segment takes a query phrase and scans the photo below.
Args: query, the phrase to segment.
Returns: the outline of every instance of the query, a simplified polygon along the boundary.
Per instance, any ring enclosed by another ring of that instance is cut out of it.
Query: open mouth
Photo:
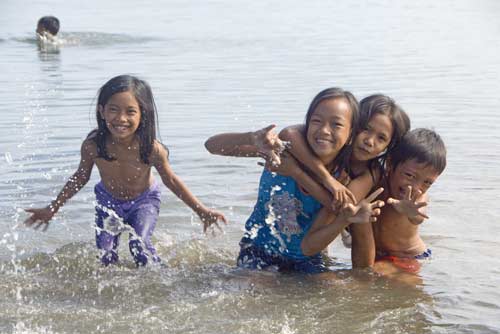
[[[129,128],[129,126],[121,125],[112,125],[113,129],[119,132],[124,132],[128,130]]]
[[[319,138],[315,140],[317,144],[322,145],[330,145],[334,142],[333,141],[328,139],[323,138]]]

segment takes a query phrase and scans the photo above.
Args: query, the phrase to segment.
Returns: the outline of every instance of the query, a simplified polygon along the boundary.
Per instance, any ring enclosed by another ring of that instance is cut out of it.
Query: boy
[[[37,30],[36,28],[37,37],[40,39],[54,39],[57,34],[59,30],[60,25],[59,21],[56,17],[52,16],[45,16],[41,18],[40,18],[37,24]]]
[[[382,210],[377,222],[373,224],[373,234],[376,250],[376,261],[390,261],[397,267],[409,272],[416,272],[420,267],[416,259],[424,259],[430,257],[431,252],[419,236],[418,227],[427,217],[425,210],[428,200],[427,191],[445,169],[446,165],[446,147],[438,134],[431,130],[421,128],[410,131],[403,138],[401,142],[392,152],[388,161],[385,189],[386,206]],[[368,259],[368,263],[356,262],[363,258],[355,257],[372,241],[368,238],[365,245],[361,249],[353,250],[353,266],[373,265],[373,259]],[[353,234],[353,239],[361,236]]]

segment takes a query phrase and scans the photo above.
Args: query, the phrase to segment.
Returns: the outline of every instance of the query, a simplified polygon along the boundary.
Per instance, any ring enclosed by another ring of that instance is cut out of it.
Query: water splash
[[[109,216],[103,219],[103,228],[101,228],[96,225],[93,227],[99,232],[104,231],[114,236],[118,236],[122,233],[127,232],[133,235],[133,237],[138,239],[142,241],[141,237],[140,237],[130,225],[124,223],[123,218],[118,215],[115,211],[96,202],[94,202],[95,206],[106,213]]]

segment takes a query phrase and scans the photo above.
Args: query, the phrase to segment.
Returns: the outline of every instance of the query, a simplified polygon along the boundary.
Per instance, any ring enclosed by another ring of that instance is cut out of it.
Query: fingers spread
[[[398,204],[399,202],[399,200],[392,198],[388,198],[386,202],[389,204]]]
[[[371,202],[381,194],[384,190],[384,188],[380,187],[367,197],[366,200],[367,202]]]
[[[406,188],[406,194],[405,199],[408,200],[412,200],[412,188],[409,184]]]

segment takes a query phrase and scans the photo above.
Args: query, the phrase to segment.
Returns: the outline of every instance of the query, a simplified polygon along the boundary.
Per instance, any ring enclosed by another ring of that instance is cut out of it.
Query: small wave
[[[17,37],[12,38],[12,40],[24,43],[35,44],[39,43],[43,47],[49,47],[49,48],[65,46],[107,46],[119,44],[125,44],[144,43],[157,40],[159,39],[155,38],[142,36],[133,36],[125,34],[96,32],[62,32],[49,41],[39,41],[36,36],[24,37],[21,38]]]

